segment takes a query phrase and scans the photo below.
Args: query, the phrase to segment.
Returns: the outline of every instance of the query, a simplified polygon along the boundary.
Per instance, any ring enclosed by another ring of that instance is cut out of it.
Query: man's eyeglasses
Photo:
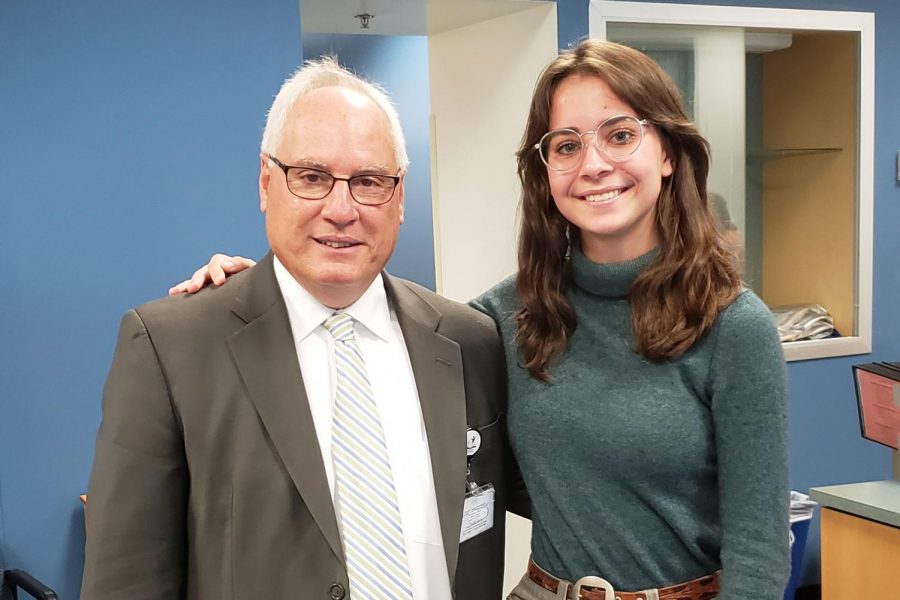
[[[534,147],[547,167],[556,171],[566,171],[576,168],[580,164],[587,145],[584,140],[584,136],[594,134],[594,147],[612,161],[624,160],[635,153],[640,146],[644,133],[644,126],[649,124],[649,120],[627,115],[612,116],[601,122],[596,129],[582,133],[569,129],[558,129],[546,133]]]
[[[346,178],[337,177],[325,171],[308,167],[286,165],[271,155],[265,155],[285,173],[288,190],[297,197],[308,200],[318,200],[327,196],[332,190],[336,181],[346,181],[352,198],[358,203],[363,205],[372,206],[384,204],[390,201],[400,180],[400,176],[395,176],[376,174],[364,174]]]

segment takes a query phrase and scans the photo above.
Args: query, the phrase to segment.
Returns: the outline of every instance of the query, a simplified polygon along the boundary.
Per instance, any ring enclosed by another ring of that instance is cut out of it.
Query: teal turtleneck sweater
[[[788,523],[787,406],[786,371],[778,336],[766,306],[748,289],[720,314],[712,329],[688,351],[677,359],[655,364],[635,353],[628,294],[635,276],[655,259],[656,251],[624,263],[596,265],[576,250],[572,258],[574,285],[568,294],[577,314],[577,328],[565,353],[552,365],[552,382],[546,385],[532,378],[521,365],[515,339],[515,313],[519,307],[513,275],[472,303],[494,318],[505,341],[509,380],[508,434],[532,502],[532,552],[535,562],[558,577],[574,581],[586,575],[602,576],[623,592],[666,586],[722,570],[719,600],[776,600],[782,597],[789,572]]]

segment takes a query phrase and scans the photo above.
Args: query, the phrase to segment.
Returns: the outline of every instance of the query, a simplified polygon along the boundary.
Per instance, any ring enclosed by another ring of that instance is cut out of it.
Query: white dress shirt
[[[381,421],[394,480],[409,564],[413,596],[416,600],[450,600],[451,596],[447,566],[442,540],[427,437],[414,378],[406,346],[395,313],[388,303],[382,278],[380,274],[356,303],[342,310],[353,318],[357,342],[364,359]],[[336,386],[334,340],[321,323],[335,311],[321,304],[298,283],[276,257],[274,261],[274,271],[286,304],[298,358],[333,501],[335,487],[331,445],[332,416]]]

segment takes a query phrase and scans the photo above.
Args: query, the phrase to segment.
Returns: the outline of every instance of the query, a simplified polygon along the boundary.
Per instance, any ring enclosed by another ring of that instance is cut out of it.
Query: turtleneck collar
[[[636,276],[655,259],[658,253],[658,247],[641,256],[624,262],[612,263],[594,263],[584,255],[580,248],[576,245],[572,247],[571,258],[571,264],[574,282],[576,286],[593,295],[610,298],[626,298]]]

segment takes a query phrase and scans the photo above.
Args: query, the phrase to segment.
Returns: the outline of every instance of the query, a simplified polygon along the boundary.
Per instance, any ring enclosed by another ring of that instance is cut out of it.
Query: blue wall
[[[25,567],[57,588],[64,598],[76,598],[83,558],[83,515],[76,496],[85,490],[99,415],[99,398],[112,353],[119,317],[127,308],[157,296],[220,247],[259,256],[266,248],[256,191],[258,137],[266,108],[281,81],[300,61],[300,20],[297,0],[261,0],[256,2],[93,0],[1,0],[0,9],[0,333],[0,565]],[[855,362],[900,359],[900,321],[893,315],[900,292],[900,234],[900,186],[894,181],[895,157],[900,141],[900,7],[891,0],[746,1],[753,6],[875,11],[876,15],[876,116],[874,350],[870,356],[791,363],[792,479],[795,488],[889,477],[889,457],[885,449],[859,439],[849,368]],[[428,190],[417,183],[415,215],[410,212],[391,271],[434,285]],[[587,34],[587,0],[564,0],[558,3],[561,47]],[[388,70],[371,74],[394,92],[406,120],[405,85],[424,75],[405,78]],[[816,537],[806,551],[806,581],[818,580]],[[407,56],[389,50],[365,59],[376,64],[405,63]],[[427,148],[409,148],[416,167],[426,167]],[[366,62],[348,45],[339,51],[346,62]],[[694,3],[737,5],[734,0],[713,0]],[[427,220],[430,225],[417,229],[409,225]]]
[[[387,267],[390,273],[413,280],[435,290],[433,229],[430,169],[430,102],[428,52],[427,36],[418,36],[303,34],[303,54],[307,59],[331,53],[344,65],[370,80],[381,84],[389,93],[398,111],[404,131],[411,163],[405,182],[405,221],[402,227],[396,250]]]
[[[895,181],[896,153],[900,145],[900,76],[900,5],[893,0],[680,0],[691,4],[858,11],[874,12],[876,16],[875,157],[874,192],[875,201],[873,353],[864,356],[797,362],[789,364],[791,391],[791,468],[793,489],[804,490],[816,486],[891,478],[889,450],[860,438],[850,366],[857,363],[884,360],[900,360],[900,318],[896,309],[900,295],[900,269],[896,266],[900,253],[900,185]],[[563,0],[558,2],[561,48],[588,33],[588,0]],[[804,560],[803,583],[819,582],[818,521],[816,517]]]
[[[77,496],[85,491],[99,419],[101,388],[110,363],[120,316],[128,308],[165,293],[169,285],[207,259],[211,249],[226,246],[259,256],[266,247],[257,194],[258,145],[265,112],[282,80],[301,60],[299,3],[295,0],[224,2],[217,0],[78,0],[2,0],[0,10],[0,315],[0,565],[26,568],[57,589],[63,599],[77,598],[83,560],[83,514]]]

